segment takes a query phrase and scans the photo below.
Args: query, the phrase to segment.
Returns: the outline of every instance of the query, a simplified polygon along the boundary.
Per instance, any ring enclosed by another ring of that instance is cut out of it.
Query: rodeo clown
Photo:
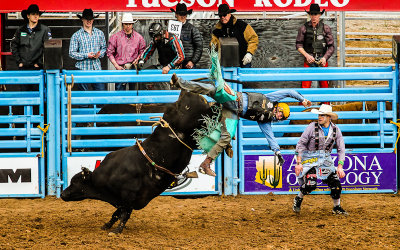
[[[301,102],[306,107],[310,106],[311,102],[303,97],[301,94],[293,90],[282,90],[269,93],[268,94],[239,92],[232,90],[222,77],[222,73],[218,57],[218,53],[212,48],[210,55],[212,63],[210,71],[210,79],[216,82],[215,86],[214,84],[183,80],[174,73],[171,79],[171,84],[177,87],[199,94],[204,94],[214,99],[217,103],[222,104],[222,109],[220,118],[220,122],[217,129],[220,133],[220,137],[210,146],[206,147],[202,147],[202,142],[198,143],[207,153],[207,157],[201,164],[199,169],[201,173],[216,177],[215,171],[211,170],[210,165],[224,149],[229,157],[232,157],[233,153],[231,149],[230,142],[235,135],[239,117],[245,118],[250,120],[257,121],[260,128],[268,141],[270,147],[278,158],[280,166],[284,164],[284,160],[280,152],[280,148],[274,136],[270,122],[284,120],[288,118],[290,114],[289,106],[285,103],[278,103],[278,101],[287,97],[291,97]],[[207,131],[214,131],[208,127]]]
[[[345,177],[343,166],[345,158],[345,146],[341,130],[331,120],[337,120],[338,115],[332,112],[332,108],[330,105],[322,104],[319,110],[315,109],[310,110],[313,113],[318,114],[318,122],[311,122],[302,134],[296,147],[297,162],[295,167],[295,171],[300,187],[300,192],[294,199],[293,208],[293,212],[300,213],[301,205],[304,196],[316,189],[318,179],[327,184],[331,191],[331,195],[333,202],[333,214],[348,214],[340,205],[340,197],[342,188],[339,178]],[[338,155],[338,167],[336,168],[330,154],[334,145],[336,143]]]

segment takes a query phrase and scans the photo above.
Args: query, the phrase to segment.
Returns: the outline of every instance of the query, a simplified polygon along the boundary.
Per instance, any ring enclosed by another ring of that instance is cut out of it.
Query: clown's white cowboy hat
[[[332,112],[332,106],[326,104],[322,104],[319,110],[315,109],[312,109],[311,112],[317,114],[329,115],[333,120],[337,120],[338,119],[338,115],[336,113]]]

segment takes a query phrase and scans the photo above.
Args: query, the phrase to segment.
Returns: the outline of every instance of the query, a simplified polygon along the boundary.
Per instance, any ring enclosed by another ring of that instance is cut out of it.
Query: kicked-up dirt
[[[146,207],[139,211],[134,211],[122,234],[114,235],[99,228],[109,220],[115,209],[110,205],[100,201],[88,200],[77,202],[67,202],[51,197],[43,199],[0,199],[0,249],[180,249],[334,249],[400,249],[400,194],[350,194],[342,195],[342,206],[349,212],[348,216],[331,214],[332,204],[329,195],[310,195],[305,197],[300,215],[296,215],[291,208],[294,195],[275,195],[269,194],[231,197],[223,196],[211,196],[193,199],[180,199],[164,196],[156,198]]]

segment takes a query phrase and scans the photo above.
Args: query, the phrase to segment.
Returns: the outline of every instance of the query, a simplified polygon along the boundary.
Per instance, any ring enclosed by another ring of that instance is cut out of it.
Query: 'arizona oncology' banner
[[[344,192],[349,191],[356,193],[393,192],[397,191],[396,180],[396,153],[360,153],[358,154],[347,154],[344,166],[343,168],[346,174],[345,178],[340,179],[342,186]],[[269,155],[246,155],[244,166],[244,192],[271,192],[296,193],[300,190],[295,173],[295,163],[296,165],[295,155],[284,155],[285,162],[283,167],[274,164],[274,156]],[[330,191],[327,185],[318,180],[318,188],[313,192],[324,191]],[[337,155],[333,154],[336,167],[337,165]]]
[[[226,2],[230,7],[240,11],[248,11],[252,12],[267,11],[305,11],[311,3],[316,3],[328,11],[400,11],[400,1],[390,0],[375,1],[357,0],[245,0],[175,0],[118,0],[106,1],[76,0],[56,1],[50,0],[37,0],[33,2],[39,5],[40,9],[49,12],[58,12],[81,11],[86,8],[91,8],[95,11],[157,11],[170,12],[170,8],[174,7],[180,2],[185,2],[187,6],[195,11],[216,11],[219,5]],[[30,3],[24,0],[8,1],[4,0],[0,2],[0,12],[6,13],[11,12],[18,12],[27,8]]]

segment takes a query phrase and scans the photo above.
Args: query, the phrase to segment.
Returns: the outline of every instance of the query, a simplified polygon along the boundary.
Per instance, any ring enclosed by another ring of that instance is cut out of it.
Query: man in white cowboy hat
[[[43,12],[39,10],[38,5],[32,4],[25,11],[24,9],[21,13],[22,16],[28,23],[18,27],[11,41],[11,49],[12,53],[15,58],[19,70],[37,70],[41,69],[43,65],[43,61],[44,41],[52,38],[51,32],[49,28],[45,25],[39,23],[39,18]],[[34,90],[38,86],[33,85],[21,85],[21,90]]]
[[[131,13],[124,13],[122,17],[122,30],[112,35],[109,40],[107,51],[107,55],[111,63],[114,65],[115,69],[120,70],[131,69],[133,63],[146,48],[146,43],[143,37],[137,32],[133,28],[133,24],[137,22],[137,20],[134,21]],[[126,89],[126,83],[115,83],[115,90],[122,90]],[[134,89],[134,83],[129,84],[129,89],[132,90]]]
[[[230,13],[236,12],[236,9],[230,9],[228,4],[220,4],[218,10],[219,22],[215,25],[215,29],[213,30],[212,35],[211,44],[215,44],[217,49],[219,46],[219,37],[232,37],[237,39],[239,46],[239,61],[240,67],[249,68],[251,67],[251,62],[259,43],[258,36],[252,27],[248,24],[242,20],[238,20],[238,19]]]
[[[94,16],[93,9],[84,9],[82,15],[78,14],[77,15],[82,21],[83,27],[73,34],[70,41],[69,56],[77,61],[75,67],[80,70],[101,70],[101,63],[99,58],[104,57],[106,50],[106,42],[104,34],[102,31],[94,27],[93,26],[94,19],[98,17],[99,15]],[[96,83],[92,85],[94,90],[105,90],[105,85],[101,83]],[[78,84],[78,89],[84,91],[88,90],[88,84]]]
[[[299,28],[298,33],[296,40],[296,49],[305,57],[303,67],[328,67],[327,61],[333,54],[335,50],[334,41],[331,29],[328,25],[324,24],[320,19],[321,15],[326,11],[324,10],[320,11],[320,6],[317,4],[310,4],[310,10],[306,12],[310,15],[310,20],[304,24]],[[302,88],[311,88],[311,81],[302,81]],[[328,81],[320,81],[320,88],[328,88]]]
[[[349,214],[340,206],[340,197],[342,188],[339,178],[346,177],[343,168],[345,157],[345,145],[341,131],[337,125],[331,121],[338,119],[338,115],[332,111],[331,105],[322,104],[319,110],[313,109],[310,111],[318,115],[318,121],[310,123],[299,139],[296,148],[297,161],[295,169],[295,173],[300,186],[300,192],[294,199],[293,208],[293,212],[300,213],[301,205],[304,196],[316,189],[318,178],[331,189],[331,197],[333,201],[333,214]],[[336,169],[335,165],[331,156],[331,152],[335,143],[336,143],[338,155],[338,165]]]
[[[171,11],[175,13],[176,20],[183,24],[181,30],[180,39],[182,42],[184,48],[185,58],[182,64],[182,68],[190,69],[195,68],[202,55],[203,47],[203,38],[199,30],[193,25],[187,21],[188,15],[192,14],[192,9],[187,9],[186,3],[178,3],[176,6],[176,10],[170,8]]]

